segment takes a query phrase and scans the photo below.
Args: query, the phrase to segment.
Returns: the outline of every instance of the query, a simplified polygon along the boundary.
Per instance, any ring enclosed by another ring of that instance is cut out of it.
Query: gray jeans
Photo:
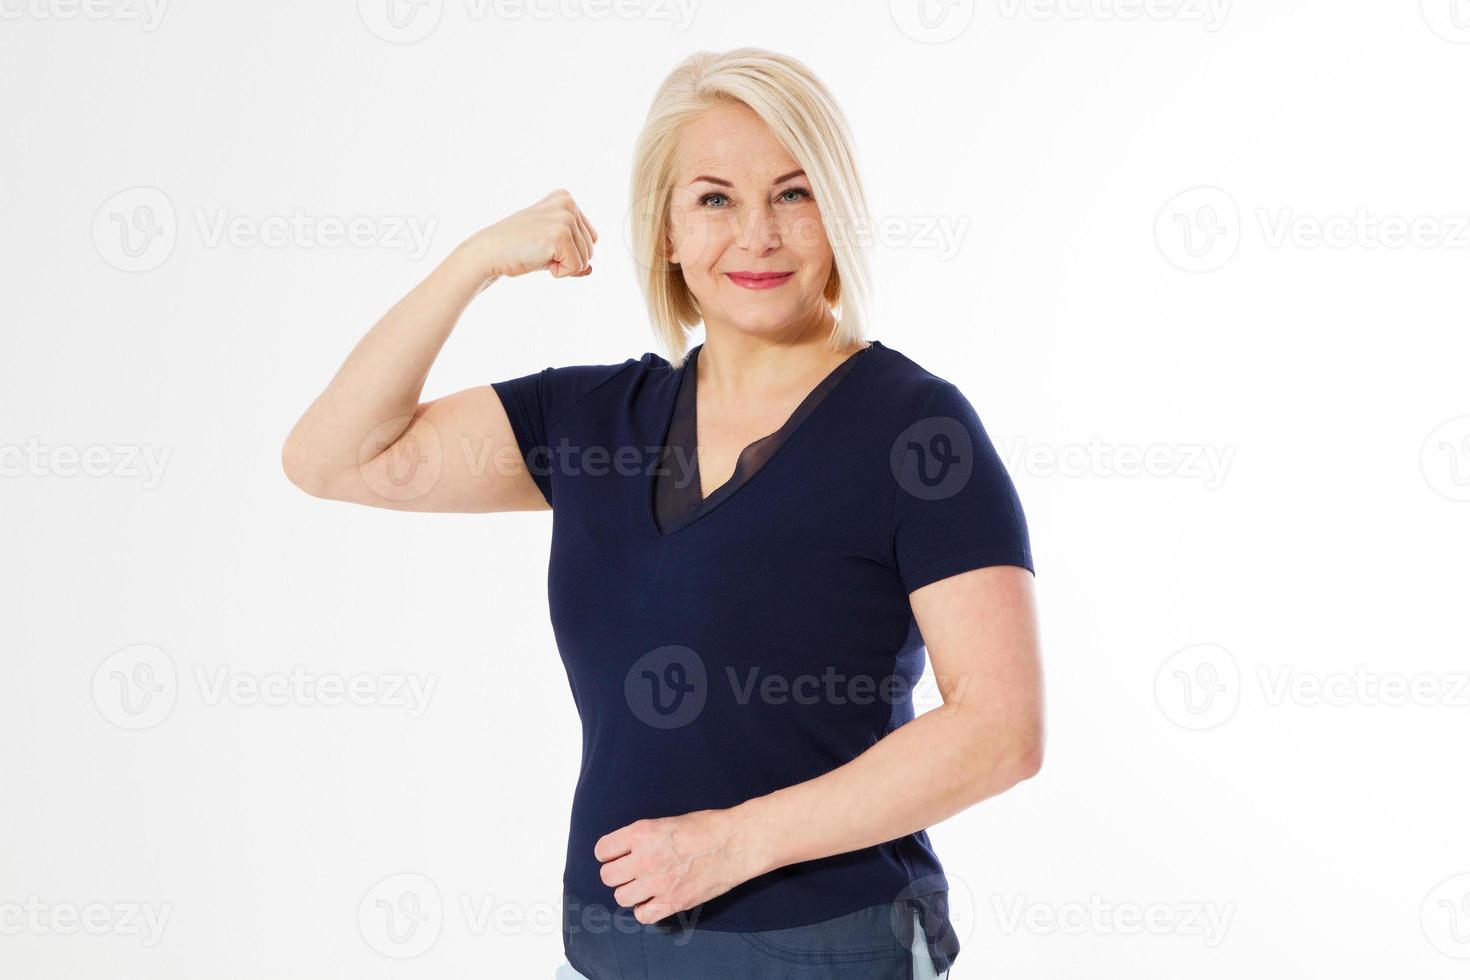
[[[896,940],[888,906],[878,906],[810,925],[762,932],[720,932],[696,929],[682,933],[662,927],[637,923],[628,909],[618,909],[616,924],[602,918],[603,928],[583,928],[574,924],[564,935],[570,961],[559,967],[555,980],[768,980],[946,980],[950,971],[936,972],[926,942],[918,911],[913,911],[913,942],[907,950]]]

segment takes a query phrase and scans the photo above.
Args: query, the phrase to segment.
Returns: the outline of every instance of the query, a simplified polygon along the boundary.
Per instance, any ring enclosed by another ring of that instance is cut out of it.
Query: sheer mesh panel
[[[654,516],[661,534],[667,534],[707,511],[738,490],[763,466],[815,408],[852,368],[862,354],[872,349],[871,345],[850,355],[827,375],[803,400],[778,430],[751,443],[742,450],[731,477],[708,497],[703,499],[696,452],[697,358],[704,345],[700,344],[691,351],[683,366],[667,441],[661,452],[655,477]]]

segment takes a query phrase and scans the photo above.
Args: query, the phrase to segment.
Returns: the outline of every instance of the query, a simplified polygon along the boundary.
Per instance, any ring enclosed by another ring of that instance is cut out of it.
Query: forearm
[[[283,447],[283,460],[288,470],[303,474],[330,474],[355,468],[370,458],[373,448],[389,445],[409,425],[431,367],[469,302],[495,278],[484,273],[484,264],[468,241],[458,247],[382,317],[355,346],[331,380],[294,426]],[[374,437],[370,448],[363,445],[370,432]]]
[[[1040,762],[1039,729],[1031,724],[987,721],[965,706],[947,705],[922,715],[887,735],[853,760],[821,776],[745,802],[731,811],[743,849],[750,854],[757,875],[791,864],[855,850],[902,837],[935,824],[988,797],[994,796],[1033,774]]]

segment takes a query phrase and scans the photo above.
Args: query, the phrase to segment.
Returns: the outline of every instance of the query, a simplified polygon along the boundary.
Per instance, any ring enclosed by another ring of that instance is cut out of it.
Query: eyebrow
[[[707,182],[726,187],[733,187],[734,185],[730,182],[716,177],[701,175],[693,179],[690,183]],[[799,176],[805,176],[804,170],[799,169],[777,178],[772,181],[772,187]]]

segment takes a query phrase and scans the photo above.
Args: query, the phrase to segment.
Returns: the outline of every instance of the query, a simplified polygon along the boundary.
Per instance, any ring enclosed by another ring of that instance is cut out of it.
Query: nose
[[[762,206],[748,209],[736,217],[735,239],[738,246],[749,251],[764,252],[780,246],[782,241],[780,223],[773,209],[768,203]]]

